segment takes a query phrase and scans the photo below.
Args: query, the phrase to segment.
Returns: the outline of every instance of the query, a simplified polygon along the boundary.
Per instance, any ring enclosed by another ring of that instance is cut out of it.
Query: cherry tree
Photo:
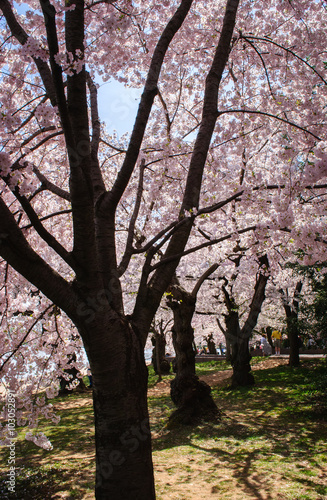
[[[200,381],[196,374],[195,365],[195,361],[196,351],[194,337],[194,330],[192,326],[192,320],[195,312],[197,295],[204,281],[217,269],[218,265],[214,264],[201,275],[190,293],[181,286],[176,276],[174,278],[168,290],[167,301],[169,308],[173,311],[174,323],[172,329],[172,337],[176,358],[176,377],[171,383],[171,398],[178,408],[170,418],[172,425],[176,422],[189,424],[204,417],[207,418],[211,417],[216,418],[219,416],[218,410],[210,394],[211,390],[207,383]]]
[[[324,2],[274,0],[265,3],[249,0],[143,2],[128,0],[90,1],[26,0],[22,6],[24,14],[16,12],[20,2],[0,0],[1,22],[1,196],[0,201],[1,311],[7,326],[2,339],[3,368],[6,379],[15,389],[27,357],[30,361],[39,346],[46,356],[37,363],[48,369],[51,359],[60,370],[67,368],[77,351],[76,330],[86,351],[92,372],[96,438],[96,499],[155,498],[147,404],[147,372],[144,360],[144,347],[156,310],[176,271],[183,274],[187,255],[223,241],[236,241],[240,234],[248,234],[264,248],[272,230],[288,234],[290,255],[303,241],[313,249],[304,257],[311,261],[320,255],[324,231],[324,205],[317,200],[326,174],[325,104],[326,88],[324,56],[326,15]],[[99,77],[105,80],[112,78],[143,90],[132,134],[120,138],[105,131],[97,104],[97,83]],[[299,220],[309,220],[304,239]],[[25,319],[21,331],[14,322],[17,317]],[[314,204],[305,204],[308,195],[316,199]],[[21,410],[29,402],[22,395]]]

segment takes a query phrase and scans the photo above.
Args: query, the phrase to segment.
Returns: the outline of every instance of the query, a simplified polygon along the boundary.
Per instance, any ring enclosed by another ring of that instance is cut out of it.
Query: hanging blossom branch
[[[227,240],[231,238],[236,234],[243,234],[247,232],[257,230],[257,225],[253,225],[246,228],[241,229],[227,235],[223,236],[219,238],[213,239],[202,244],[198,245],[178,254],[167,257],[152,266],[151,267],[151,272],[153,271],[162,265],[166,264],[173,261],[181,258],[187,255],[195,252],[199,250],[222,242]]]
[[[27,43],[29,39],[28,35],[23,28],[19,23],[16,18],[9,1],[7,0],[0,0],[0,9],[5,17],[9,27],[12,34],[18,41],[23,46]],[[46,62],[44,62],[41,58],[33,56],[32,57],[36,65],[44,85],[48,96],[53,106],[56,106],[57,102],[57,98],[56,94],[50,69]]]
[[[290,54],[299,60],[313,71],[327,86],[327,81],[323,78],[319,72],[304,59],[297,55],[294,51],[279,44],[271,39],[267,38],[258,37],[247,35],[240,34],[240,38],[242,38],[250,43],[249,40],[255,40],[260,41],[274,45]]]
[[[298,125],[297,124],[279,116],[265,112],[261,111],[244,109],[233,109],[231,110],[218,111],[218,115],[221,116],[225,114],[237,113],[250,114],[255,114],[264,116],[275,119],[284,123],[288,125],[296,128],[310,135],[319,141],[323,140],[307,129]]]
[[[0,367],[0,372],[1,372],[8,361],[13,357],[23,344],[35,326],[45,315],[51,308],[56,307],[52,304],[46,308],[35,320],[27,331],[23,338],[21,340],[18,344],[13,350],[10,354],[5,360]],[[9,353],[5,353],[0,356],[0,357],[4,357],[4,356]]]

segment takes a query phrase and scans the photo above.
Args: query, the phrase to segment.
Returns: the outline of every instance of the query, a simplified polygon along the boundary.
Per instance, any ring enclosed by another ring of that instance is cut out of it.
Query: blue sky
[[[112,133],[115,129],[119,137],[120,136],[127,132],[131,132],[135,118],[141,93],[141,89],[135,89],[127,88],[121,83],[115,80],[112,80],[104,83],[100,77],[96,79],[100,87],[98,90],[99,110],[100,120],[106,122],[108,132]],[[19,14],[24,14],[30,9],[29,5],[23,3],[15,6]]]
[[[127,88],[121,83],[114,80],[109,82],[103,83],[99,80],[100,87],[98,90],[98,100],[100,120],[106,122],[108,132],[117,131],[118,136],[120,136],[127,132],[131,133],[137,111],[138,106],[141,93],[140,89]]]

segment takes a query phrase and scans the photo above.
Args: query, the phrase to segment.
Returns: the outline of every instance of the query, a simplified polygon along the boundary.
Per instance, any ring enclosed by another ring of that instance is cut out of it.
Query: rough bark
[[[93,398],[95,422],[96,458],[96,486],[95,491],[97,500],[141,500],[145,499],[153,500],[155,496],[151,450],[151,437],[147,404],[147,369],[144,359],[144,345],[127,320],[112,313],[106,315],[102,314],[100,319],[91,323],[86,332],[82,327],[81,332],[83,338],[93,339],[90,343],[85,342],[92,374]]]
[[[171,383],[171,397],[177,409],[170,418],[170,426],[181,424],[191,424],[203,419],[215,419],[219,418],[220,413],[211,395],[211,389],[209,385],[199,379],[196,375],[195,364],[194,335],[194,331],[191,324],[195,310],[196,300],[196,294],[187,292],[183,287],[175,284],[169,288],[170,294],[168,304],[172,310],[174,317],[174,324],[172,330],[172,338],[176,356],[175,360],[176,372],[176,376]]]
[[[170,282],[184,250],[192,227],[193,219],[189,218],[171,238],[164,257],[173,259],[172,263],[164,265],[148,280],[151,269],[151,260],[158,248],[153,248],[148,254],[133,314],[129,320],[123,313],[122,296],[116,258],[115,229],[115,210],[133,174],[157,88],[161,67],[171,41],[182,25],[192,4],[192,0],[183,0],[164,30],[154,52],[131,139],[123,164],[110,192],[106,192],[98,161],[90,137],[87,103],[87,76],[84,68],[79,72],[68,76],[64,86],[62,70],[55,60],[58,46],[54,8],[47,0],[41,1],[47,32],[50,66],[35,58],[35,64],[51,102],[57,104],[66,144],[66,151],[70,168],[70,197],[72,208],[73,236],[73,250],[67,260],[75,277],[71,283],[55,272],[29,244],[8,207],[0,199],[0,254],[13,268],[28,280],[69,316],[81,334],[88,356],[92,373],[96,439],[96,500],[153,500],[155,496],[147,404],[147,371],[144,360],[144,346],[151,323],[162,296]],[[206,81],[202,121],[192,157],[181,212],[198,206],[202,177],[211,140],[218,116],[217,107],[219,85],[228,59],[239,0],[227,0],[223,25],[214,60]],[[73,54],[78,50],[84,53],[84,0],[68,0],[65,7],[76,6],[65,14],[66,49]],[[9,2],[1,0],[0,7],[13,35],[23,46],[28,36],[14,18]]]
[[[225,304],[228,312],[225,316],[226,328],[227,335],[230,341],[231,347],[231,363],[233,368],[232,383],[233,387],[253,385],[255,381],[251,371],[250,361],[251,357],[249,347],[249,340],[253,330],[257,322],[265,296],[265,290],[268,279],[267,271],[269,267],[267,256],[264,255],[259,258],[259,272],[256,281],[253,297],[249,308],[249,312],[246,320],[242,328],[240,328],[238,309],[233,297],[228,291],[225,285],[223,289],[225,300]]]
[[[154,327],[153,332],[152,343],[154,347],[152,357],[152,364],[155,372],[159,377],[159,382],[162,378],[162,375],[167,375],[170,370],[170,365],[169,361],[165,358],[165,350],[166,342],[164,332],[160,331],[159,333]]]
[[[300,365],[299,348],[300,347],[298,331],[298,321],[299,299],[299,295],[302,289],[302,283],[300,280],[296,285],[292,302],[292,304],[288,303],[285,292],[282,289],[281,292],[283,301],[283,305],[286,315],[287,333],[289,341],[290,350],[289,361],[289,366],[295,367]]]

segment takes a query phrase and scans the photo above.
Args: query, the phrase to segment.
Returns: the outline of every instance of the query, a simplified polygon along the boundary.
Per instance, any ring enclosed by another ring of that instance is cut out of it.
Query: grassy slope
[[[175,429],[168,431],[165,427],[167,416],[173,407],[168,395],[156,395],[148,398],[154,438],[153,443],[158,500],[216,500],[327,499],[326,398],[327,392],[326,363],[307,361],[300,368],[292,370],[286,366],[255,371],[256,384],[254,388],[232,391],[227,387],[216,387],[213,392],[216,400],[224,415],[221,422],[206,424],[192,428]],[[44,451],[25,441],[21,431],[16,446],[16,464],[18,471],[16,494],[7,497],[4,485],[0,485],[0,499],[12,498],[40,500],[67,498],[93,499],[94,456],[93,437],[93,420],[90,396],[74,394],[68,397],[56,399],[55,405],[60,407],[61,421],[59,425],[51,425],[47,422],[43,422],[40,429],[46,433],[55,447],[51,452]],[[228,368],[225,362],[198,365],[200,375]],[[3,480],[7,471],[7,451],[3,448],[0,452]],[[150,372],[150,387],[155,384],[155,376]]]

